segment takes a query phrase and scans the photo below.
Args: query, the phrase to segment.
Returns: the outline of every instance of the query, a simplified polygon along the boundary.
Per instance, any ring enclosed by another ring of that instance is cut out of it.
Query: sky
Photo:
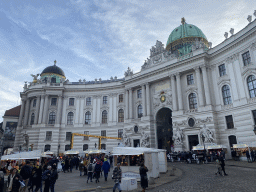
[[[50,1],[36,0],[2,0],[0,4],[0,123],[5,111],[20,104],[20,92],[22,92],[25,81],[31,82],[33,78],[29,75],[41,73],[43,69],[54,64],[54,60],[58,61],[56,65],[64,70],[67,79],[72,82],[76,82],[80,79],[92,82],[95,78],[105,80],[113,76],[124,78],[124,73],[129,66],[134,72],[139,72],[145,60],[150,54],[150,48],[159,40],[165,45],[172,30],[181,24],[181,18],[185,17],[187,23],[195,25],[200,28],[214,47],[224,41],[224,33],[234,28],[235,34],[248,24],[247,15],[253,15],[255,7],[255,0],[235,0],[231,1],[219,0],[157,0],[153,1],[147,0],[54,0]]]

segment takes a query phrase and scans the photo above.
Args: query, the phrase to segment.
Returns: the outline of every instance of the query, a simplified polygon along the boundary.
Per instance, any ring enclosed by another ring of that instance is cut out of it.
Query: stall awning
[[[204,146],[198,146],[200,145],[196,146],[193,146],[192,150],[194,151],[197,150],[204,150]]]
[[[104,153],[104,154],[108,153],[106,150],[102,149],[91,149],[93,150],[89,150],[85,153],[92,154],[100,154]]]
[[[22,152],[18,153],[9,155],[5,155],[1,157],[1,160],[12,160],[27,159],[40,159],[41,155],[41,151],[39,150],[37,150],[35,151]]]
[[[226,146],[222,145],[209,145],[207,148],[208,150],[213,149],[219,149],[228,148]]]
[[[233,148],[248,148],[248,145],[246,144],[233,144]]]
[[[167,150],[160,149],[148,148],[136,147],[138,148],[130,147],[114,147],[113,150],[113,155],[139,155],[144,153],[155,152],[165,151]]]
[[[75,150],[67,150],[69,151],[65,151],[64,154],[65,155],[75,155],[79,154],[79,151]]]

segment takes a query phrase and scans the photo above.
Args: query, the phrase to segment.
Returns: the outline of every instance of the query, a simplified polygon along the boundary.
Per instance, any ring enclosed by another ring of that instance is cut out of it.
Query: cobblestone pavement
[[[256,184],[255,180],[256,174],[256,169],[251,167],[250,166],[255,166],[256,163],[249,164],[250,167],[241,167],[244,166],[248,166],[247,162],[232,162],[227,161],[226,172],[229,176],[223,176],[215,175],[217,168],[215,164],[202,164],[198,165],[194,164],[174,163],[172,164],[183,171],[182,177],[177,181],[172,182],[155,188],[147,191],[152,192],[173,192],[171,191],[180,192],[214,192],[218,191],[223,192],[237,192],[256,191]]]

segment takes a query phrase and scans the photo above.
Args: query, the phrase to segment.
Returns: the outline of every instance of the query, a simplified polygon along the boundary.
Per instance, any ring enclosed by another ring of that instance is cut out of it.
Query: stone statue
[[[29,142],[29,136],[26,134],[23,135],[24,140],[23,147],[25,150],[28,150]]]
[[[248,15],[247,19],[249,22],[250,24],[252,20],[252,16],[250,15]]]
[[[256,9],[254,12],[254,16],[256,17]]]
[[[202,139],[203,136],[205,138],[205,142],[210,142],[211,144],[214,140],[213,133],[210,129],[206,127],[206,125],[205,123],[203,127],[200,131],[200,135]]]
[[[124,130],[123,137],[123,143],[124,143],[126,147],[131,147],[131,141],[129,137],[127,135],[125,131]]]
[[[231,35],[235,34],[234,33],[234,28],[231,28],[230,31]]]
[[[179,127],[175,129],[177,130],[176,131],[173,137],[174,143],[177,145],[183,144],[183,138],[184,136],[182,131]]]
[[[211,50],[212,46],[212,42],[207,43],[209,44],[209,47]]]
[[[228,36],[228,34],[229,33],[225,32],[224,36],[227,40]]]
[[[27,81],[23,82],[25,83],[23,88],[26,89],[28,88]]]
[[[144,147],[149,147],[149,135],[147,134],[143,131],[141,134],[141,140],[142,138],[141,146]]]
[[[31,75],[33,78],[33,83],[37,83],[37,78],[39,75],[40,74],[33,75],[32,73]]]
[[[134,75],[133,74],[133,71],[128,67],[127,71],[124,73],[125,77],[130,76]]]

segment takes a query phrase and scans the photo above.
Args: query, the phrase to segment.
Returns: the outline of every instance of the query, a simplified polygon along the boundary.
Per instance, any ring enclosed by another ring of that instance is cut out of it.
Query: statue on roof
[[[35,75],[31,74],[31,75],[33,78],[33,83],[37,83],[37,77],[41,74],[37,74]]]
[[[185,22],[185,18],[183,18],[185,17],[181,18],[181,22],[184,26]]]
[[[57,61],[55,59],[54,64],[55,65],[56,65]]]
[[[124,73],[125,77],[130,76],[134,75],[133,74],[133,71],[128,67],[127,71]]]

